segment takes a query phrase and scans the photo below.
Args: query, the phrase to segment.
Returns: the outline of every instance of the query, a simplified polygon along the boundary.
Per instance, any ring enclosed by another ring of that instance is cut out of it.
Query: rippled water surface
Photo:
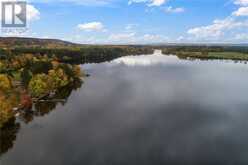
[[[125,57],[109,62],[98,64],[89,64],[81,66],[92,76],[87,78],[81,88],[72,92],[66,103],[53,106],[53,110],[48,113],[34,117],[30,123],[21,121],[17,128],[8,131],[8,135],[4,142],[7,147],[0,157],[0,165],[103,165],[156,165],[160,164],[177,165],[248,165],[248,157],[248,65],[229,61],[192,61],[180,60],[174,56],[165,56],[156,51],[153,55]]]

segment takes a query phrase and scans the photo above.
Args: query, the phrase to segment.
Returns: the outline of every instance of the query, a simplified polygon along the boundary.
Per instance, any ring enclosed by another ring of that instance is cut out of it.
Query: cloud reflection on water
[[[153,54],[151,55],[132,56],[123,57],[116,59],[112,61],[111,60],[111,64],[120,64],[130,66],[148,66],[153,65],[164,64],[175,63],[179,61],[178,57],[176,56],[171,56],[163,55],[161,50],[155,50]]]

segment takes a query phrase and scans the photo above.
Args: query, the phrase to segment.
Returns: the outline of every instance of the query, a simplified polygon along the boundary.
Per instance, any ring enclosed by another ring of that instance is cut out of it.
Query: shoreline
[[[208,53],[200,52],[171,52],[163,51],[163,54],[166,55],[172,55],[176,56],[181,59],[192,59],[209,60],[226,60],[241,61],[248,62],[248,54],[244,53],[234,52],[206,52]]]

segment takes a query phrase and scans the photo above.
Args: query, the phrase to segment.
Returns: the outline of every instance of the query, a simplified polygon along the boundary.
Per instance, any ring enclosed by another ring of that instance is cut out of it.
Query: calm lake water
[[[153,55],[143,56],[124,57],[113,61],[99,64],[88,64],[82,66],[91,76],[87,78],[81,87],[69,93],[66,103],[54,105],[45,114],[37,115],[29,122],[18,119],[12,131],[7,132],[11,138],[5,138],[7,147],[0,157],[0,165],[126,165],[158,165],[162,164],[177,165],[248,165],[248,65],[229,61],[194,61],[180,60],[175,56],[165,56],[156,51]]]

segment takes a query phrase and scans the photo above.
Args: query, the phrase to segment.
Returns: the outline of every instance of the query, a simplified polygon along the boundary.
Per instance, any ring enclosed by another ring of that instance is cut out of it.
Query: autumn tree
[[[0,73],[5,72],[3,71],[7,68],[5,68],[5,64],[4,63],[0,61]]]
[[[29,83],[32,78],[32,72],[26,68],[24,68],[21,73],[21,81],[25,88],[26,87],[27,87]]]
[[[0,90],[6,91],[11,89],[12,86],[10,78],[6,75],[4,74],[0,74]]]
[[[8,97],[4,95],[4,93],[0,91],[0,128],[12,118],[14,117],[14,115],[13,110],[12,110],[15,105],[16,107],[18,100],[17,102],[17,98],[16,95],[12,94],[12,95]]]
[[[67,75],[65,73],[63,69],[59,68],[58,69],[52,70],[49,71],[48,76],[49,80],[50,84],[49,82],[50,87],[54,88],[52,89],[57,89],[61,87],[63,87],[69,84],[69,80]]]
[[[74,67],[73,65],[73,69],[74,77],[79,78],[85,75],[81,70],[80,66],[79,65],[75,65]]]
[[[49,92],[49,83],[48,85],[49,80],[47,75],[45,74],[38,74],[34,76],[30,81],[28,87],[29,92],[30,92],[33,97],[38,97]]]

